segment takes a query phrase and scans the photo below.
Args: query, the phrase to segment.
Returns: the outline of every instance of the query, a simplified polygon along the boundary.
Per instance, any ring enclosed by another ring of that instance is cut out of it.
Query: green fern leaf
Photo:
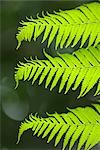
[[[31,114],[29,117],[29,121],[27,120],[24,121],[21,125],[19,129],[18,139],[17,143],[19,143],[21,135],[23,134],[23,132],[31,128],[34,132],[34,136],[36,133],[38,137],[43,133],[42,138],[46,137],[49,133],[49,136],[47,142],[48,144],[55,136],[55,145],[56,147],[59,142],[64,135],[63,145],[62,150],[64,150],[68,144],[69,142],[69,150],[71,150],[76,142],[79,138],[77,150],[80,150],[84,145],[85,149],[85,150],[89,150],[90,149],[94,146],[100,142],[100,112],[99,114],[100,108],[100,103],[97,104],[94,104],[93,107],[86,107],[84,108],[80,107],[73,109],[71,109],[67,108],[68,112],[66,115],[65,113],[59,114],[57,113],[53,114],[49,114],[47,113],[48,118],[41,118],[34,116]]]
[[[96,83],[98,83],[97,89],[95,95],[99,95],[100,93],[100,81],[99,83],[100,77],[100,47],[99,44],[96,48],[91,47],[88,49],[80,49],[77,51],[72,54],[74,55],[68,54],[58,54],[58,57],[53,58],[44,51],[44,54],[48,60],[37,60],[39,59],[27,61],[25,64],[20,62],[20,64],[16,69],[15,76],[16,86],[17,88],[19,80],[25,79],[23,81],[32,79],[32,85],[38,78],[39,80],[39,86],[44,80],[46,81],[45,86],[46,89],[49,85],[51,85],[50,90],[52,90],[57,84],[60,79],[61,81],[61,82],[59,86],[59,94],[65,87],[65,95],[74,83],[73,91],[74,90],[76,90],[81,83],[81,90],[78,98],[83,96],[91,90]],[[51,82],[52,80],[52,84]]]
[[[84,44],[87,40],[89,38],[88,46],[86,47],[90,47],[92,45],[96,46],[99,42],[100,44],[100,3],[98,2],[93,2],[95,3],[84,4],[84,5],[72,10],[61,11],[59,12],[54,12],[54,14],[51,14],[47,13],[46,17],[42,12],[43,18],[37,15],[37,19],[29,18],[27,22],[22,21],[20,24],[23,26],[18,28],[18,32],[16,36],[18,43],[17,50],[20,46],[22,41],[28,41],[30,42],[32,40],[36,41],[37,38],[44,32],[42,43],[47,39],[48,39],[48,48],[53,41],[55,37],[56,38],[56,42],[55,47],[57,49],[59,45],[60,48],[67,47],[72,43],[72,47],[74,47],[78,42],[81,38],[81,43],[80,48],[83,47]]]

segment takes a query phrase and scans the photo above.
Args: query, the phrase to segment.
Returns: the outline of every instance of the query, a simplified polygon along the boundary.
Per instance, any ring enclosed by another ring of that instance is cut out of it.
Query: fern
[[[94,85],[98,82],[97,90],[96,91],[95,95],[99,95],[100,93],[100,46],[99,44],[96,48],[92,47],[91,47],[88,49],[80,49],[77,51],[72,54],[74,55],[68,54],[58,54],[58,57],[53,58],[44,51],[44,54],[48,60],[37,60],[39,59],[34,60],[32,59],[28,61],[25,63],[20,62],[20,63],[16,69],[15,73],[16,89],[20,80],[28,80],[28,81],[32,79],[32,84],[40,77],[39,81],[39,85],[45,80],[46,80],[45,87],[46,88],[51,84],[50,91],[55,87],[60,79],[61,79],[61,82],[59,88],[59,94],[66,86],[65,90],[65,94],[67,93],[70,88],[73,84],[74,82],[74,87],[71,89],[76,90],[80,83],[82,83],[81,88],[80,94],[78,98],[84,96],[89,90],[93,88]],[[52,84],[51,82],[52,80]]]
[[[93,2],[95,3],[85,4],[84,5],[72,10],[67,10],[58,12],[54,12],[54,14],[49,14],[48,11],[46,17],[42,11],[42,16],[44,17],[39,17],[37,14],[37,19],[29,18],[26,19],[29,21],[25,22],[23,21],[19,23],[22,25],[22,26],[18,28],[18,33],[16,36],[18,43],[17,50],[20,46],[22,41],[24,40],[29,42],[34,39],[34,42],[43,32],[44,34],[42,41],[42,44],[48,37],[48,48],[56,36],[56,40],[55,47],[57,49],[59,45],[61,47],[59,48],[68,47],[72,42],[72,47],[74,47],[78,42],[81,38],[81,43],[80,48],[83,47],[88,38],[89,38],[88,46],[86,47],[90,47],[92,45],[96,46],[100,41],[100,3],[98,2]]]
[[[79,107],[74,109],[71,109],[67,108],[68,112],[69,111],[66,115],[65,113],[59,114],[57,113],[53,114],[49,114],[47,113],[48,118],[40,118],[35,115],[34,117],[32,114],[29,116],[29,120],[25,119],[25,120],[21,125],[19,129],[18,139],[17,143],[19,143],[21,135],[23,134],[23,132],[31,128],[34,133],[33,135],[36,135],[37,133],[38,138],[41,134],[43,138],[49,135],[47,142],[48,144],[56,135],[55,144],[56,147],[59,142],[64,135],[63,146],[62,150],[64,150],[66,147],[69,141],[70,141],[69,146],[69,150],[71,150],[74,145],[75,142],[79,139],[77,150],[79,150],[83,147],[81,146],[85,146],[84,150],[88,150],[90,149],[98,143],[100,142],[100,103],[98,104],[93,104],[94,108],[90,107],[87,107],[83,108]]]

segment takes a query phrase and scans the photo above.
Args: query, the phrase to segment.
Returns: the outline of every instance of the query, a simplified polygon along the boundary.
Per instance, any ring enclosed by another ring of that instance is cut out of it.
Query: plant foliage
[[[29,120],[25,119],[25,120],[21,125],[19,129],[18,139],[17,143],[19,143],[21,135],[23,134],[23,132],[31,128],[34,133],[33,135],[36,135],[36,133],[38,138],[41,134],[43,138],[47,136],[48,136],[47,144],[48,143],[54,138],[55,135],[55,146],[57,146],[57,145],[63,137],[64,137],[62,150],[64,150],[69,142],[69,150],[71,150],[74,145],[75,142],[79,139],[77,150],[79,150],[84,146],[85,146],[84,150],[88,150],[90,149],[98,143],[100,142],[100,103],[98,104],[93,104],[93,108],[88,106],[84,108],[80,107],[74,109],[70,109],[68,108],[66,109],[70,112],[66,113],[59,114],[57,113],[53,114],[49,114],[47,113],[48,118],[39,118],[37,115],[33,116],[32,113],[29,117]]]
[[[65,90],[65,95],[74,83],[73,91],[74,90],[76,90],[80,84],[81,82],[81,90],[79,96],[80,97],[84,96],[89,90],[93,88],[94,85],[98,82],[97,90],[96,91],[95,95],[99,95],[100,93],[100,45],[96,46],[98,47],[91,47],[88,49],[80,49],[77,51],[72,54],[74,55],[68,54],[59,54],[58,52],[58,56],[54,58],[49,55],[44,51],[44,55],[46,56],[47,60],[39,60],[36,58],[35,60],[31,59],[32,60],[26,60],[27,62],[25,63],[19,62],[17,69],[16,67],[15,75],[16,87],[18,86],[19,80],[28,80],[28,81],[32,79],[32,85],[38,78],[39,80],[39,86],[44,80],[46,81],[45,86],[46,89],[50,84],[50,91],[56,86],[59,80],[61,80],[59,87],[59,94],[64,88]]]
[[[81,43],[80,48],[84,46],[85,42],[89,39],[87,48],[88,47],[90,47],[92,45],[96,46],[100,41],[100,4],[99,2],[95,2],[93,3],[85,4],[82,6],[78,7],[75,9],[62,11],[61,9],[60,12],[54,12],[54,14],[50,14],[47,12],[46,16],[42,11],[42,16],[44,17],[39,17],[37,14],[37,19],[29,18],[26,19],[28,20],[27,22],[21,21],[20,23],[22,26],[18,28],[18,32],[16,36],[18,43],[17,50],[20,46],[22,41],[28,41],[30,42],[32,40],[36,41],[37,38],[43,33],[44,33],[42,41],[42,44],[47,38],[48,40],[48,48],[53,41],[55,37],[56,39],[55,48],[57,49],[59,45],[60,48],[67,47],[72,43],[72,47],[73,47],[77,44],[80,39],[81,41]]]

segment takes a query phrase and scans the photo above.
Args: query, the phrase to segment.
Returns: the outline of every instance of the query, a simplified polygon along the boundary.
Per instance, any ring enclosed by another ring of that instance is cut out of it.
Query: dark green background
[[[0,21],[1,27],[1,32],[0,36],[1,46],[1,70],[0,77],[1,75],[0,86],[0,95],[1,99],[0,103],[1,107],[1,114],[0,118],[1,122],[1,149],[4,150],[16,149],[20,150],[24,149],[31,150],[41,149],[40,150],[52,150],[56,149],[57,150],[61,149],[62,140],[58,147],[53,149],[54,139],[48,145],[46,142],[47,138],[43,139],[32,136],[32,131],[28,131],[23,135],[19,144],[17,146],[16,144],[18,129],[21,121],[31,113],[35,114],[37,111],[39,115],[45,117],[45,112],[54,113],[55,111],[59,113],[66,112],[66,107],[70,107],[73,108],[77,106],[85,106],[90,104],[96,102],[96,100],[100,99],[100,96],[92,97],[96,89],[96,86],[83,98],[76,100],[79,93],[80,87],[75,91],[70,90],[67,95],[64,95],[63,92],[60,94],[58,94],[58,86],[51,92],[47,89],[44,88],[44,84],[38,86],[37,81],[32,87],[31,82],[20,82],[19,86],[16,90],[14,89],[15,85],[14,76],[14,68],[19,60],[23,61],[23,57],[29,58],[29,56],[38,56],[39,60],[44,58],[42,50],[45,46],[47,52],[53,56],[55,56],[56,52],[54,49],[54,41],[48,50],[46,47],[47,43],[41,44],[41,40],[42,36],[38,38],[37,42],[22,42],[22,44],[18,51],[16,50],[17,42],[15,35],[17,32],[17,28],[19,25],[20,20],[26,20],[25,17],[32,16],[36,18],[36,14],[39,12],[41,17],[41,13],[43,10],[46,11],[53,12],[53,10],[58,11],[60,9],[64,10],[74,8],[82,4],[87,2],[91,2],[93,0],[84,1],[86,0],[74,1],[63,1],[58,0],[54,1],[1,1],[0,4],[1,8],[0,15],[1,23]],[[75,50],[73,49],[69,47],[69,48],[61,50],[62,49],[57,50],[62,53],[67,52],[71,53]],[[93,149],[95,150],[100,149],[99,144]],[[77,149],[74,147],[75,150]]]

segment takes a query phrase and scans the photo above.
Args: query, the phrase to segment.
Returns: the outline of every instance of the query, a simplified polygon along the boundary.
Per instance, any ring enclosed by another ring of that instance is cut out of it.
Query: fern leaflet
[[[81,82],[81,90],[78,98],[84,96],[89,90],[93,88],[94,85],[98,82],[97,90],[96,91],[95,95],[99,95],[100,93],[100,45],[96,46],[98,47],[91,47],[88,49],[80,49],[77,51],[72,54],[74,55],[68,54],[58,54],[58,57],[53,58],[44,51],[44,54],[48,60],[37,60],[39,59],[34,60],[32,59],[28,61],[25,63],[20,62],[20,63],[16,69],[15,74],[16,87],[18,86],[19,80],[28,80],[28,81],[32,79],[32,85],[39,77],[39,85],[45,80],[46,80],[45,87],[46,89],[51,83],[50,91],[55,87],[60,79],[61,79],[60,85],[59,88],[59,94],[65,87],[65,95],[74,83],[73,91],[74,90],[76,90],[80,84]],[[51,82],[52,80],[52,84]]]
[[[18,32],[16,36],[18,43],[17,50],[20,46],[22,41],[24,40],[29,42],[34,39],[34,41],[44,32],[42,43],[48,38],[48,48],[56,36],[56,41],[55,48],[57,49],[59,45],[61,47],[59,48],[68,47],[72,42],[72,47],[74,47],[78,42],[81,38],[81,43],[80,48],[84,46],[84,44],[87,40],[89,37],[88,47],[90,47],[92,45],[96,46],[100,41],[100,6],[99,2],[93,2],[95,3],[85,4],[84,5],[72,10],[67,10],[58,12],[54,12],[54,14],[49,14],[48,11],[46,17],[43,12],[42,14],[43,18],[37,15],[37,19],[30,18],[26,18],[29,20],[26,22],[23,21],[19,23],[22,25],[22,26],[18,28]]]
[[[69,141],[70,141],[69,146],[69,150],[71,150],[74,145],[75,142],[79,139],[77,150],[79,150],[83,147],[81,146],[85,146],[84,150],[88,150],[90,149],[98,143],[100,142],[100,103],[98,104],[93,104],[93,107],[88,107],[88,106],[84,108],[80,107],[73,109],[66,108],[70,111],[66,114],[66,113],[59,114],[57,113],[53,114],[49,114],[47,113],[48,118],[40,118],[35,115],[34,117],[32,114],[29,116],[29,120],[25,119],[25,120],[21,125],[19,129],[18,139],[17,143],[19,143],[21,135],[23,134],[23,132],[31,128],[34,133],[33,135],[35,135],[36,135],[36,133],[38,138],[41,134],[43,138],[49,135],[47,142],[48,144],[56,135],[55,144],[56,147],[59,142],[64,135],[63,146],[62,150],[64,150],[66,147]]]

